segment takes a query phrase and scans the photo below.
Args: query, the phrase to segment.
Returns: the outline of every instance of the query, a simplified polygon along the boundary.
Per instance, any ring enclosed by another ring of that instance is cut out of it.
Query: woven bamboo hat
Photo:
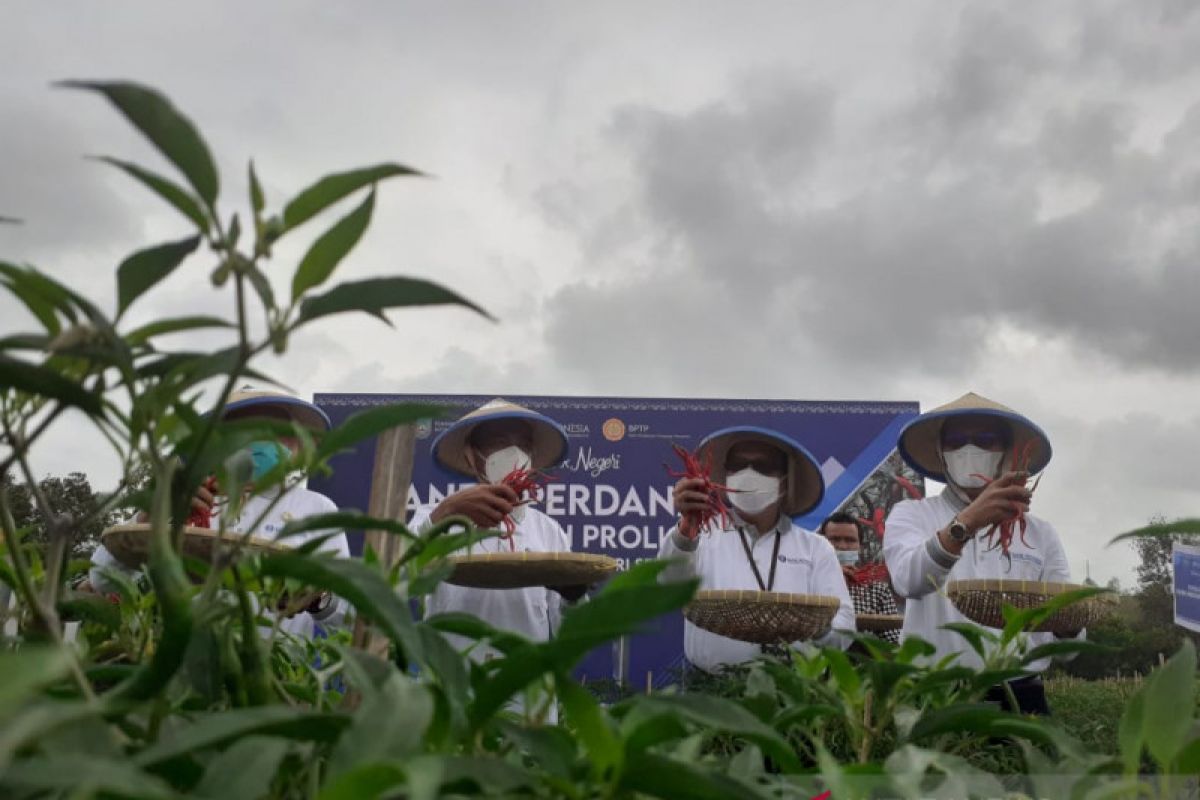
[[[713,479],[717,484],[725,481],[725,458],[730,448],[735,444],[747,441],[763,442],[781,449],[788,457],[788,469],[782,511],[789,516],[796,516],[810,511],[820,503],[825,491],[825,483],[818,464],[813,456],[795,440],[779,432],[755,426],[739,426],[722,429],[710,434],[700,442],[698,452],[704,458],[706,451],[712,450]]]
[[[284,412],[290,419],[299,424],[318,431],[328,431],[332,426],[330,419],[322,409],[307,401],[284,393],[267,390],[256,390],[249,387],[244,387],[231,393],[223,411],[223,416],[227,416],[232,412],[247,409],[273,409]]]
[[[567,436],[562,427],[548,417],[502,398],[496,398],[465,415],[436,438],[433,444],[433,453],[436,460],[445,467],[459,473],[473,477],[475,472],[466,455],[466,446],[472,433],[479,425],[489,422],[507,420],[522,420],[530,425],[533,435],[533,451],[530,456],[532,469],[544,469],[559,464],[567,448]]]
[[[1043,430],[1027,418],[1004,405],[974,393],[968,393],[957,399],[924,413],[906,425],[900,435],[898,448],[905,461],[916,471],[926,477],[944,483],[946,479],[940,455],[942,426],[948,419],[967,416],[986,416],[1001,420],[1008,425],[1012,435],[1012,446],[1019,450],[1025,447],[1028,442],[1033,441],[1030,471],[1036,473],[1044,469],[1050,460],[1052,453],[1050,442]]]

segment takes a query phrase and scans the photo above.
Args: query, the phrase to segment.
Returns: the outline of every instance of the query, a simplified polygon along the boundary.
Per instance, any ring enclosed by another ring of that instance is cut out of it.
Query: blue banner
[[[1174,543],[1172,551],[1175,618],[1175,624],[1200,633],[1200,547]]]
[[[505,396],[509,400],[551,417],[566,428],[570,448],[547,489],[541,509],[559,521],[571,538],[573,550],[611,555],[627,565],[656,556],[660,541],[675,522],[667,467],[680,468],[671,444],[693,449],[708,432],[734,425],[756,425],[779,430],[804,444],[820,463],[828,487],[820,508],[796,521],[802,526],[814,530],[828,513],[867,499],[867,488],[882,468],[889,473],[900,470],[894,451],[900,428],[919,412],[916,402],[810,402],[796,401]],[[460,416],[494,398],[480,395],[318,394],[314,401],[338,424],[354,412],[381,405],[408,402],[428,403],[447,407],[444,418],[419,424],[409,510],[438,502],[471,482],[439,467],[429,452],[433,438]],[[592,653],[582,666],[580,673],[590,681],[626,675],[637,685],[670,683],[682,660],[682,617],[676,613],[627,643],[624,650]],[[333,476],[310,480],[310,487],[327,495],[342,508],[367,509],[375,444],[368,443],[335,459]],[[357,553],[361,548],[361,534],[351,534],[351,548]],[[882,476],[886,492],[890,497],[890,476]]]

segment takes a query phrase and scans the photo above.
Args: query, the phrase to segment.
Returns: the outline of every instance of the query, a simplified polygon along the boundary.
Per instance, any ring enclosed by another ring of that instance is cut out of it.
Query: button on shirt
[[[558,627],[562,612],[562,596],[546,587],[530,587],[518,589],[485,589],[459,586],[442,582],[426,600],[426,615],[455,612],[473,615],[498,629],[518,634],[532,641],[541,642],[549,640]],[[570,539],[557,521],[536,509],[525,505],[523,514],[512,537],[512,550],[508,539],[490,538],[476,543],[470,550],[474,553],[539,552],[570,552]],[[408,526],[413,530],[421,533],[433,526],[430,517],[433,507],[418,509]],[[471,640],[451,635],[449,639],[459,647],[465,647]],[[477,657],[486,657],[491,651],[486,648],[478,648],[471,653]]]
[[[759,573],[765,583],[769,581],[776,531],[781,536],[772,592],[831,596],[839,599],[840,606],[832,622],[832,630],[816,642],[823,645],[845,647],[849,639],[833,631],[855,629],[854,610],[834,548],[824,537],[796,526],[784,515],[773,529],[756,537],[754,526],[743,526]],[[664,571],[665,580],[700,579],[700,590],[756,590],[760,588],[736,527],[727,530],[702,532],[695,540],[686,540],[674,527],[661,542],[659,558],[681,560]],[[761,646],[710,633],[685,620],[684,649],[688,660],[696,666],[709,671],[754,659],[761,654]],[[734,525],[741,524],[735,517]]]
[[[253,534],[257,538],[275,540],[288,522],[338,510],[336,504],[322,494],[297,486],[285,492]],[[344,622],[349,605],[341,598],[334,598],[327,608],[317,615],[301,612],[280,622],[281,631],[310,639],[318,622],[324,627],[338,626]],[[231,535],[245,534],[249,528],[271,505],[277,495],[278,491],[252,497],[247,500],[238,519],[226,522],[226,530]],[[124,566],[101,544],[93,553],[89,581],[100,592],[112,592],[116,589],[104,576],[102,568],[113,569],[131,575],[135,573]],[[350,557],[348,541],[344,533],[339,532],[321,544],[319,550],[344,558]],[[312,531],[287,538],[286,545],[298,547],[307,541],[327,535],[332,531]],[[215,507],[212,522],[213,529],[220,528],[220,505]]]
[[[1026,514],[1025,545],[1017,532],[1010,546],[1011,565],[998,549],[990,550],[982,530],[966,544],[960,558],[950,567],[941,566],[930,553],[931,539],[949,524],[962,507],[947,488],[939,495],[919,500],[905,500],[896,505],[887,519],[883,553],[897,592],[907,599],[902,638],[916,636],[933,644],[938,649],[931,661],[956,653],[960,665],[979,669],[984,662],[959,634],[940,628],[948,623],[969,622],[941,591],[948,581],[968,579],[1008,579],[1055,582],[1071,582],[1067,559],[1058,535],[1048,521]],[[1052,633],[1027,634],[1029,647],[1055,641]],[[1050,659],[1041,659],[1029,665],[1030,671],[1043,671]]]

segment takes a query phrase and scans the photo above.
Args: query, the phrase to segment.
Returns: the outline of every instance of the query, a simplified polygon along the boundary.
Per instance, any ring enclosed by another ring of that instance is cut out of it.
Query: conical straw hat
[[[268,390],[256,390],[249,387],[244,387],[231,393],[223,411],[223,416],[235,411],[253,408],[272,408],[286,413],[290,419],[306,427],[319,431],[328,431],[332,426],[331,421],[324,411],[312,403],[281,392]]]
[[[444,466],[456,472],[474,477],[475,473],[466,456],[466,446],[473,431],[481,424],[493,421],[518,419],[529,423],[533,433],[533,451],[531,455],[532,469],[544,469],[558,465],[561,461],[567,448],[567,436],[562,427],[546,416],[501,398],[497,398],[476,409],[471,411],[438,436],[433,443],[433,453],[436,460]]]
[[[968,393],[957,399],[922,414],[907,425],[900,434],[898,448],[902,457],[913,469],[928,478],[946,483],[940,456],[942,427],[947,419],[965,416],[987,416],[1002,420],[1008,424],[1013,436],[1012,446],[1021,452],[1028,442],[1033,441],[1029,470],[1034,474],[1043,470],[1050,460],[1052,451],[1049,439],[1040,427],[1027,418],[1004,405],[974,393]]]
[[[737,426],[716,431],[703,439],[697,449],[702,458],[707,450],[712,450],[713,481],[723,485],[725,478],[725,459],[729,449],[735,444],[746,441],[760,441],[780,448],[788,457],[788,469],[785,493],[781,511],[789,516],[804,514],[817,506],[822,500],[825,490],[824,480],[815,458],[801,445],[793,439],[777,431],[754,426]]]

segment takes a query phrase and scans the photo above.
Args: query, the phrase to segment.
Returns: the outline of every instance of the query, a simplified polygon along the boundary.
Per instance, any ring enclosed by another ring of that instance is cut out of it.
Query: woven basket
[[[959,612],[972,621],[987,627],[1001,629],[1006,624],[1001,610],[1007,604],[1023,610],[1045,605],[1058,595],[1085,588],[1081,585],[1032,581],[991,579],[950,581],[946,587],[946,594]],[[1089,597],[1057,611],[1032,630],[1039,632],[1048,632],[1063,636],[1074,636],[1094,621],[1111,613],[1117,602],[1115,595],[1103,594]]]
[[[515,552],[511,553],[484,553],[449,558],[454,568],[447,582],[460,586],[490,589],[511,589],[544,586],[586,586],[598,583],[618,571],[619,563],[611,557],[585,553],[559,552]]]
[[[121,564],[135,570],[146,562],[149,556],[151,538],[149,525],[135,523],[115,526],[104,531],[102,535],[102,541],[105,547]],[[218,538],[219,531],[185,526],[183,530],[183,554],[208,563],[212,562],[214,548],[219,547],[226,552],[243,539],[243,535],[226,531],[222,540]],[[243,549],[262,551],[288,551],[287,547],[270,540],[252,537],[243,544]]]
[[[856,614],[856,626],[858,631],[863,632],[881,633],[898,630],[902,627],[904,619],[902,615],[868,614]]]
[[[685,610],[685,617],[695,625],[705,630],[731,639],[758,644],[776,644],[810,640],[827,633],[841,602],[835,597],[755,591],[729,590],[699,591]]]

